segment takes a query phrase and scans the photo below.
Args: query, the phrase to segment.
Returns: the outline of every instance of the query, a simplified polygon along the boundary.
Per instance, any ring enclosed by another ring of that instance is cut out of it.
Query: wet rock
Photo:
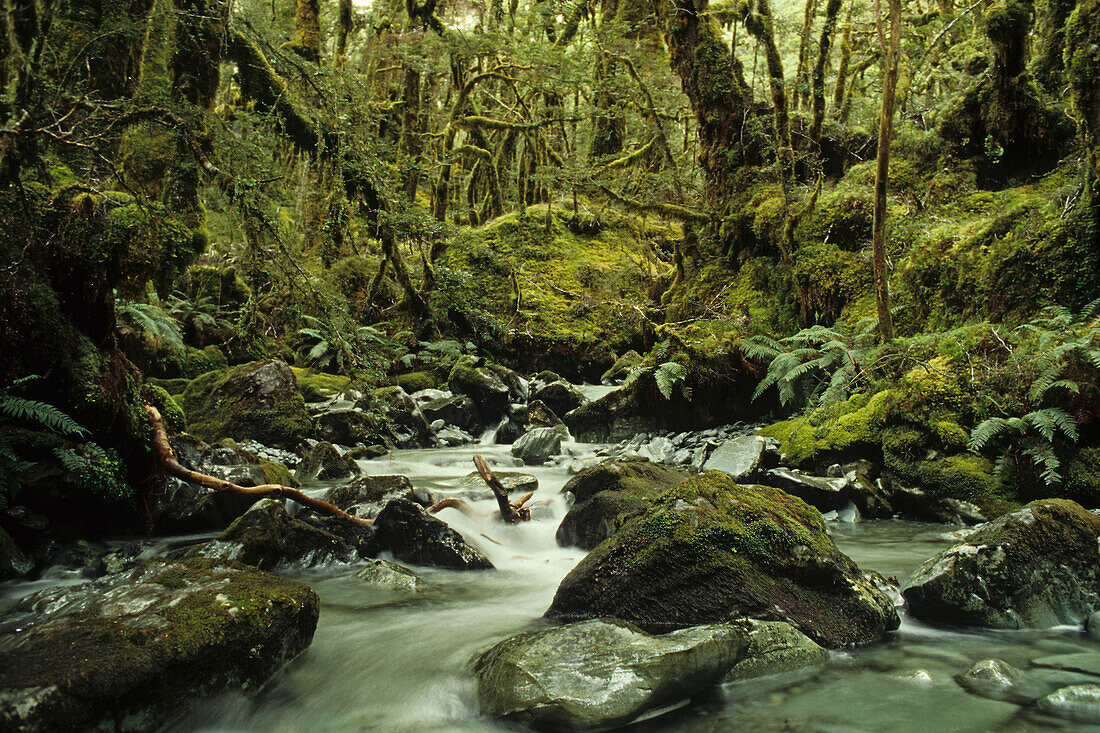
[[[494,443],[502,445],[512,444],[521,437],[527,431],[523,422],[512,417],[503,420],[497,428],[494,434]]]
[[[394,499],[388,503],[375,519],[376,541],[379,548],[390,552],[400,560],[418,565],[427,565],[459,570],[493,569],[492,565],[482,553],[468,544],[459,533],[437,518],[428,514],[422,507],[404,499]]]
[[[453,395],[448,391],[436,389],[423,389],[410,393],[410,397],[421,409],[425,405],[436,400],[445,399]]]
[[[236,563],[199,559],[172,562],[160,560],[130,572],[112,575],[95,582],[41,591],[20,602],[0,623],[0,627],[20,629],[0,636],[0,729],[16,731],[105,730],[154,730],[202,696],[233,689],[255,689],[310,644],[316,625],[320,601],[311,589]]]
[[[498,644],[475,660],[474,667],[481,714],[503,718],[542,729],[590,730],[625,725],[645,711],[689,697],[716,683],[734,665],[743,644],[739,631],[728,625],[701,626],[654,637],[629,624],[594,619],[560,627],[522,633]]]
[[[420,409],[427,421],[443,420],[445,424],[457,426],[472,435],[480,435],[484,430],[484,424],[481,419],[476,405],[469,396],[464,394],[437,399],[422,405]]]
[[[1042,628],[1063,624],[1079,624],[1094,611],[1100,592],[1100,554],[1097,543],[1100,532],[1100,519],[1069,500],[1041,500],[980,527],[963,541],[925,562],[905,583],[902,591],[914,616],[931,622],[997,628]]]
[[[737,662],[722,681],[731,682],[794,671],[825,664],[829,652],[788,623],[749,620],[740,623],[745,630],[746,646]]]
[[[508,492],[521,494],[537,490],[539,485],[537,477],[527,473],[508,471],[494,471],[494,475],[502,484]],[[488,488],[484,481],[477,472],[471,472],[460,481],[457,488],[473,495],[486,498],[492,498],[493,494]]]
[[[1081,673],[1100,678],[1100,654],[1092,652],[1053,655],[1034,659],[1030,662],[1034,667]]]
[[[387,426],[394,445],[400,448],[419,448],[435,446],[435,437],[422,412],[402,388],[395,386],[376,389],[371,393],[370,406],[382,416]]]
[[[641,364],[642,358],[637,351],[631,350],[618,357],[614,363],[601,377],[601,383],[607,385],[619,384],[626,379],[632,369]]]
[[[564,424],[555,412],[548,407],[545,403],[540,400],[534,400],[527,406],[526,413],[526,423],[529,428],[536,428],[541,427],[552,428],[564,438],[568,435],[568,431]]]
[[[655,463],[669,463],[675,453],[675,444],[667,437],[659,436],[652,439],[639,450],[639,455],[650,460]]]
[[[312,447],[309,452],[301,461],[296,471],[297,481],[330,480],[341,479],[359,475],[361,471],[356,463],[351,459],[344,456],[333,444],[326,442],[319,442]]]
[[[686,479],[691,474],[682,470],[658,465],[640,458],[618,458],[584,469],[568,481],[561,491],[574,495],[573,504],[557,529],[556,536],[558,544],[591,549],[616,532],[627,522],[647,511],[662,492]]]
[[[486,368],[498,377],[503,384],[508,387],[510,401],[516,403],[525,403],[529,400],[530,392],[529,385],[526,379],[513,370],[502,365],[494,364],[489,364]]]
[[[736,481],[743,481],[753,476],[760,468],[763,460],[766,443],[762,437],[756,436],[744,436],[726,441],[713,451],[703,466],[704,470],[717,470],[728,474]]]
[[[848,480],[805,475],[794,469],[779,468],[766,471],[761,479],[761,483],[778,488],[799,498],[823,512],[839,509],[847,504],[849,500]]]
[[[453,368],[448,379],[448,386],[453,393],[468,395],[474,402],[484,423],[493,424],[508,412],[510,404],[510,390],[494,372],[480,364],[480,360],[470,356],[462,356]]]
[[[318,522],[321,526],[289,515],[280,501],[268,498],[256,503],[252,508],[236,520],[212,542],[197,546],[189,551],[190,555],[234,560],[266,570],[287,566],[308,567],[336,562],[349,562],[374,554],[372,542],[374,533],[371,527],[353,524],[344,520],[339,524]]]
[[[0,527],[0,580],[24,576],[32,571],[34,564],[30,557],[23,553],[9,534]]]
[[[347,458],[354,460],[370,460],[386,456],[389,452],[387,448],[383,445],[371,445],[369,446],[360,446],[351,449],[345,454]]]
[[[291,449],[311,432],[313,423],[298,388],[295,376],[287,364],[279,359],[247,364],[222,371],[209,372],[192,381],[183,395],[183,407],[188,419],[187,431],[203,440],[215,442],[227,437],[237,440],[251,438],[261,443]]]
[[[1020,703],[1029,703],[1035,700],[1021,693],[1019,689],[1024,675],[1021,671],[1001,660],[991,658],[977,661],[964,673],[955,676],[955,680],[962,687],[973,694],[992,699]]]
[[[865,579],[853,561],[838,550],[829,537],[819,513],[800,500],[771,487],[736,485],[728,475],[714,471],[690,478],[663,493],[648,512],[630,521],[581,561],[563,580],[546,615],[559,620],[613,616],[654,631],[747,618],[788,622],[821,645],[832,648],[881,640],[900,623],[892,601]]]
[[[532,393],[532,400],[542,401],[555,415],[564,415],[582,405],[588,401],[580,390],[564,380],[558,380],[545,385]]]
[[[1094,684],[1082,684],[1063,688],[1039,700],[1036,704],[1039,710],[1055,716],[1083,723],[1100,724],[1100,685]]]
[[[519,439],[512,444],[511,454],[522,461],[527,465],[540,465],[548,460],[552,456],[558,455],[561,451],[562,437],[560,433],[554,429],[542,427],[529,430]]]
[[[155,548],[151,542],[142,542],[135,541],[127,543],[115,550],[104,554],[99,560],[99,575],[108,575],[131,570],[146,562],[152,558]]]
[[[444,427],[436,432],[436,439],[440,446],[446,447],[450,447],[469,444],[478,442],[478,439],[456,426],[450,425]]]
[[[367,561],[365,566],[355,577],[364,584],[389,590],[414,592],[422,590],[426,587],[425,582],[413,572],[399,565],[379,559],[372,559]]]
[[[360,409],[342,409],[325,412],[317,416],[314,436],[320,440],[340,445],[351,446],[361,445],[365,446],[382,445],[386,443],[392,444],[392,438],[383,424],[376,415],[371,415]]]
[[[333,487],[326,492],[324,500],[354,516],[362,518],[374,518],[391,499],[400,498],[429,507],[433,503],[432,498],[428,492],[416,489],[408,478],[402,475],[377,475],[375,476],[359,476],[349,482]]]

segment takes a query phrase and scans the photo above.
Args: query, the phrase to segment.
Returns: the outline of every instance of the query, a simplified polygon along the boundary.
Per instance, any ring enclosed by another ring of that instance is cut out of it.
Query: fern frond
[[[0,413],[12,419],[35,423],[55,432],[67,435],[83,435],[87,432],[72,418],[57,408],[41,401],[27,399],[11,395],[0,395]]]

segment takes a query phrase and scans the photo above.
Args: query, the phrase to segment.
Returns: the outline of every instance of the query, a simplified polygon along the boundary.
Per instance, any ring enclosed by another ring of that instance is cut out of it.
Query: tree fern
[[[124,331],[141,332],[157,342],[162,343],[174,349],[181,350],[184,346],[179,324],[162,308],[157,305],[126,300],[119,298],[116,302],[116,319]]]

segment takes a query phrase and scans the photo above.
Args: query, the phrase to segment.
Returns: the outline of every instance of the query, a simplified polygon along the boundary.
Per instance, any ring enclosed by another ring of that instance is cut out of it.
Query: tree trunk
[[[880,334],[884,344],[893,340],[893,330],[886,258],[885,228],[890,144],[893,122],[900,50],[901,0],[889,0],[889,14],[890,36],[888,48],[884,49],[885,59],[883,94],[879,118],[873,218],[873,247],[874,281]],[[876,20],[881,39],[881,14],[876,6]]]
[[[296,0],[295,25],[294,38],[284,46],[293,51],[306,60],[315,63],[320,63],[321,45],[320,16],[319,0]]]
[[[841,3],[841,0],[828,0],[826,7],[824,24],[821,36],[817,60],[814,68],[812,81],[813,93],[813,118],[810,134],[811,145],[819,149],[821,130],[825,115],[825,72],[829,56],[832,38],[834,32]]]

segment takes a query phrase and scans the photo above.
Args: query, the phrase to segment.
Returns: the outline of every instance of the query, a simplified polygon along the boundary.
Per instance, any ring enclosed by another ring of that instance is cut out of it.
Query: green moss
[[[350,377],[328,374],[311,369],[292,367],[292,371],[296,378],[299,390],[306,402],[318,402],[330,399],[348,387],[351,381]]]
[[[870,451],[875,451],[882,438],[882,431],[896,402],[896,393],[885,390],[871,395],[856,395],[843,402],[817,408],[808,415],[767,426],[759,431],[760,435],[777,439],[785,461],[794,466],[807,466],[814,462],[857,457]]]
[[[1062,467],[1062,480],[1055,490],[1058,496],[1075,501],[1088,508],[1100,508],[1100,446],[1081,447]],[[1051,489],[1045,486],[1034,490],[1050,493]]]
[[[165,421],[166,425],[170,432],[178,432],[183,430],[187,422],[183,411],[174,398],[162,387],[148,382],[142,389],[142,396],[144,400],[158,409]]]
[[[401,387],[406,393],[411,394],[426,389],[435,389],[438,385],[435,375],[431,372],[422,371],[420,372],[414,372],[398,375],[395,379],[397,386]]]

